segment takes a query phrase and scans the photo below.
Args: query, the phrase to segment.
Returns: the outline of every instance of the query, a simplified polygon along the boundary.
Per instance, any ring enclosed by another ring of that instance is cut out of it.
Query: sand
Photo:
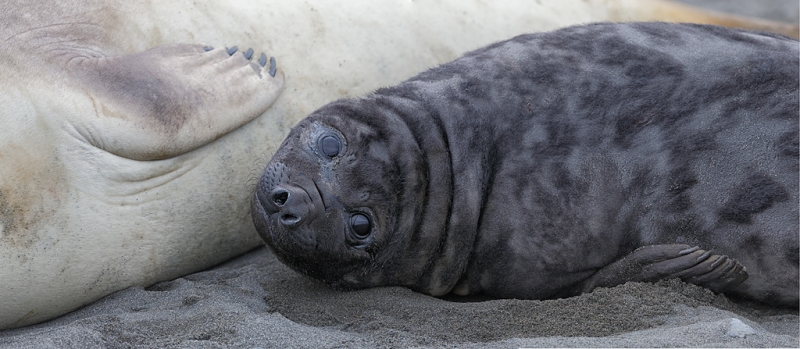
[[[295,273],[279,262],[269,250],[263,247],[216,268],[145,288],[131,288],[111,295],[86,307],[49,322],[24,328],[0,332],[0,346],[18,348],[260,348],[425,347],[494,348],[552,346],[628,346],[799,347],[797,311],[769,308],[716,295],[705,289],[675,280],[653,284],[631,283],[571,298],[545,301],[515,300],[494,300],[475,302],[458,302],[431,297],[398,287],[378,288],[360,291],[340,292]]]
[[[144,288],[131,288],[113,294],[74,312],[42,324],[0,332],[0,347],[17,348],[352,348],[440,347],[457,348],[582,347],[800,347],[798,310],[777,309],[713,294],[705,289],[673,280],[653,284],[630,283],[567,299],[541,301],[519,300],[490,300],[467,302],[435,298],[397,287],[380,288],[350,292],[338,292],[293,272],[276,260],[268,249],[262,247],[213,269]],[[753,1],[704,1],[718,8],[794,22],[798,21],[798,1]]]
[[[675,280],[655,284],[631,283],[571,298],[545,301],[515,300],[495,300],[476,302],[457,302],[435,298],[398,287],[379,288],[360,291],[340,292],[295,273],[280,263],[267,248],[262,247],[216,268],[145,288],[131,288],[111,295],[91,305],[44,324],[0,332],[0,346],[19,348],[259,348],[426,347],[492,348],[554,346],[692,346],[799,347],[797,311],[774,309],[740,301],[735,302],[702,288]]]

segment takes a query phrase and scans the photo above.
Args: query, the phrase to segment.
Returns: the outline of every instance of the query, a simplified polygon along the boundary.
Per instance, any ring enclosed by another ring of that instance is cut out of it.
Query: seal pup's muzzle
[[[285,229],[291,229],[299,226],[306,221],[313,219],[325,209],[319,190],[312,180],[306,180],[293,183],[288,182],[287,167],[281,162],[270,167],[262,178],[256,191],[256,195],[266,214],[273,220],[280,223]]]

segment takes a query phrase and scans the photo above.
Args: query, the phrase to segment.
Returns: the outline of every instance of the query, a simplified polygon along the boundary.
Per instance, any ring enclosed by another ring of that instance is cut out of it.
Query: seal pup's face
[[[339,288],[349,289],[394,284],[408,284],[398,280],[398,272],[387,273],[397,261],[393,256],[402,242],[392,241],[397,231],[410,230],[420,210],[420,200],[413,198],[425,189],[425,182],[420,175],[416,142],[408,142],[410,135],[398,135],[390,119],[380,115],[383,111],[354,111],[365,107],[343,101],[322,108],[295,126],[269,163],[257,186],[252,202],[253,219],[261,237],[283,262],[298,271]]]

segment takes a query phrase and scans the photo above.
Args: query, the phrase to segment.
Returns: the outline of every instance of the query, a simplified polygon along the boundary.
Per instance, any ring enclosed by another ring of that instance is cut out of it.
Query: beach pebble
[[[744,323],[740,320],[735,318],[731,318],[729,328],[725,334],[731,337],[744,338],[748,335],[753,335],[757,332],[750,326]]]

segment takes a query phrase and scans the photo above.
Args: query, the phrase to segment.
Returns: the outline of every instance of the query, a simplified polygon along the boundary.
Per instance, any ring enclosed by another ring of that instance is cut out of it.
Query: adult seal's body
[[[598,24],[518,37],[473,52],[393,87],[381,89],[362,98],[336,101],[320,109],[295,126],[268,165],[253,197],[253,214],[258,232],[280,259],[298,271],[344,289],[400,284],[435,296],[449,293],[537,299],[574,295],[598,287],[676,277],[712,289],[775,304],[798,305],[798,41],[784,37],[711,26],[652,24]]]

